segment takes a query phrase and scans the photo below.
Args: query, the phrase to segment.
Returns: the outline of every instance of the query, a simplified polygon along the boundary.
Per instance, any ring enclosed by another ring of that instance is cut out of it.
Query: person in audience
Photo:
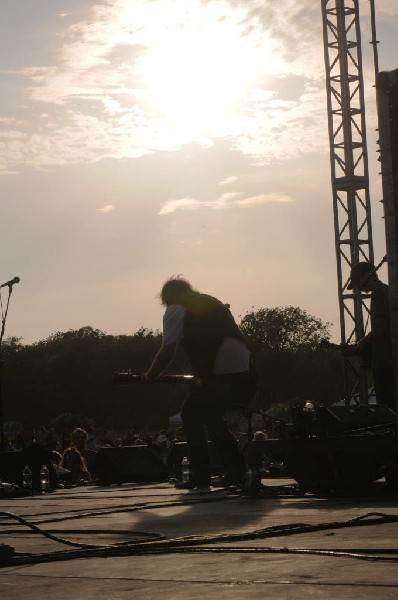
[[[91,481],[91,477],[89,472],[87,469],[84,458],[79,451],[75,446],[71,446],[64,451],[61,466],[70,472],[71,484],[77,485],[83,482]]]
[[[82,428],[77,428],[73,430],[71,437],[71,445],[75,447],[79,451],[85,462],[86,468],[90,474],[90,479],[94,479],[95,472],[94,465],[96,455],[96,451],[87,449],[87,444],[88,436],[86,431]]]

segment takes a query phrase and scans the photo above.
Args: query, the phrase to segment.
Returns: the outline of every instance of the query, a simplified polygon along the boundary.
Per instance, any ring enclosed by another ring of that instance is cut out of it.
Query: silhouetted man
[[[376,398],[379,404],[384,404],[395,410],[394,378],[390,326],[389,301],[389,290],[387,285],[380,281],[373,264],[369,262],[360,262],[352,268],[349,289],[357,288],[362,291],[371,293],[370,312],[371,328],[368,334],[354,345],[350,345],[348,352],[355,354],[370,354],[370,361]]]
[[[171,361],[178,345],[182,346],[191,362],[194,373],[194,379],[181,411],[183,428],[188,445],[191,475],[188,488],[207,488],[211,481],[210,461],[207,444],[206,429],[226,469],[225,479],[227,484],[241,484],[245,471],[245,460],[237,442],[229,430],[222,416],[228,410],[233,409],[236,403],[247,404],[253,391],[249,369],[249,353],[242,335],[228,307],[217,299],[194,290],[188,281],[179,277],[172,277],[163,285],[160,295],[161,302],[166,308],[163,319],[163,338],[162,345],[147,372],[142,375],[148,382],[161,374]]]

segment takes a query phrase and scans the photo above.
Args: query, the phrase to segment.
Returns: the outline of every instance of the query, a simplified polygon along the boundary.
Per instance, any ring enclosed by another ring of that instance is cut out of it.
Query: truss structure
[[[322,7],[327,97],[334,220],[341,336],[341,343],[354,342],[362,338],[368,328],[369,300],[368,295],[348,289],[351,266],[360,261],[373,261],[373,250],[366,132],[361,40],[358,0],[321,0]],[[362,403],[368,400],[366,373],[353,362],[346,360],[346,400],[353,395],[358,395]]]

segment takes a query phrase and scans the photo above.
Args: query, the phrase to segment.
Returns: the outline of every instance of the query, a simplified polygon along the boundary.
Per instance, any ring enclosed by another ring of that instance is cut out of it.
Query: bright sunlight
[[[253,31],[245,31],[238,13],[221,12],[222,3],[217,3],[217,7],[197,5],[196,10],[185,13],[182,21],[180,9],[169,4],[169,10],[175,12],[174,27],[168,20],[168,25],[137,62],[143,85],[142,95],[147,107],[166,122],[170,132],[193,136],[220,135],[232,129],[237,113],[242,111],[243,105],[261,84],[266,76],[277,71],[279,62],[272,52],[271,45],[262,32],[261,37]]]

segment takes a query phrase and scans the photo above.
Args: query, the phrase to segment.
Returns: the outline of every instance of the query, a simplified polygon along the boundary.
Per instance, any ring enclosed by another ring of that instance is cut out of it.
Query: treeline
[[[70,413],[92,418],[97,427],[126,427],[148,428],[166,426],[169,416],[179,411],[185,392],[182,384],[145,384],[137,383],[121,387],[113,385],[113,373],[125,369],[140,373],[146,370],[161,343],[161,336],[159,332],[142,328],[132,335],[108,335],[103,331],[87,326],[80,329],[56,333],[38,343],[26,345],[16,338],[10,338],[3,342],[2,358],[5,362],[2,372],[4,421],[15,420],[29,427],[45,425],[62,413]],[[246,314],[240,322],[240,326],[247,340],[259,378],[259,388],[254,402],[261,408],[268,408],[272,405],[282,405],[292,400],[330,403],[341,398],[343,393],[343,368],[340,355],[336,352],[319,348],[320,340],[329,337],[329,325],[296,307],[257,310]],[[183,352],[179,350],[169,372],[186,373],[191,370]]]

